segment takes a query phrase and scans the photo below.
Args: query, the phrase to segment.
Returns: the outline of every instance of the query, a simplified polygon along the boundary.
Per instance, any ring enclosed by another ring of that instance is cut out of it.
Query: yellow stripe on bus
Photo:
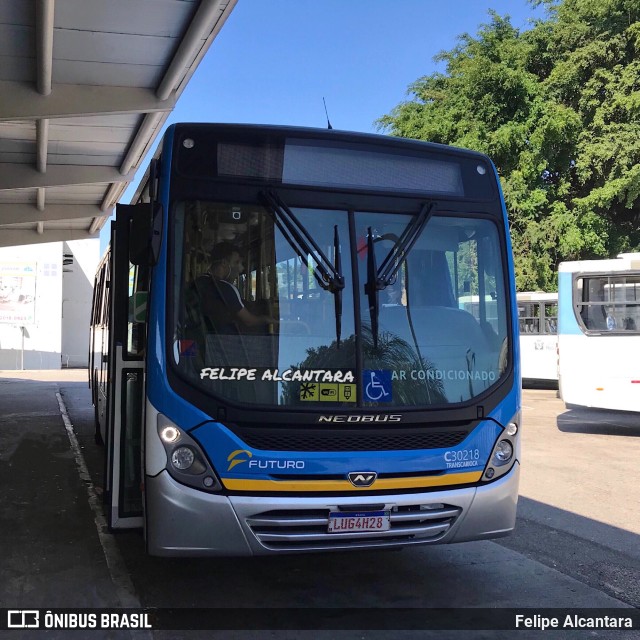
[[[325,492],[336,491],[345,492],[411,489],[474,483],[480,479],[482,471],[433,476],[398,478],[383,478],[376,480],[370,487],[356,487],[347,480],[284,480],[280,481],[270,480],[221,478],[226,489],[240,491],[295,492]]]

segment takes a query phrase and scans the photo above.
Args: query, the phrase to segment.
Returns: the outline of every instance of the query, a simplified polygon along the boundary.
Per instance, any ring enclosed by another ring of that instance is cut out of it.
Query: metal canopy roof
[[[154,141],[194,71],[238,0],[0,0],[0,247],[96,237]]]

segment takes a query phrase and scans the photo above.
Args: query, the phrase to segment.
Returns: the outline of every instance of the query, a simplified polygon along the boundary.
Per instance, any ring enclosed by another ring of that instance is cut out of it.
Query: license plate
[[[389,511],[372,511],[370,512],[333,512],[329,513],[328,530],[329,533],[361,532],[374,531],[386,531],[390,529],[391,525]]]

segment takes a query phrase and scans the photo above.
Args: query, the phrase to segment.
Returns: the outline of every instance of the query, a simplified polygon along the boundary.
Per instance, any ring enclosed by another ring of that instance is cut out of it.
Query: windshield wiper
[[[334,302],[336,329],[337,348],[340,348],[341,330],[342,306],[342,291],[345,285],[341,269],[341,252],[339,238],[338,225],[334,225],[334,268],[340,281],[333,292],[334,294]]]
[[[337,346],[339,349],[341,336],[342,298],[342,291],[345,286],[345,281],[341,271],[341,256],[338,227],[334,224],[334,263],[332,264],[308,231],[295,215],[276,193],[272,191],[262,191],[260,196],[268,212],[285,239],[293,249],[307,268],[309,256],[314,262],[313,274],[322,289],[331,292],[334,296],[336,331]]]
[[[367,246],[367,281],[364,287],[365,293],[368,298],[374,349],[378,347],[379,292],[394,282],[402,263],[406,258],[434,212],[434,203],[425,203],[418,214],[409,222],[398,239],[385,258],[379,268],[377,267],[374,249],[374,241],[372,228],[368,227]]]
[[[379,300],[379,289],[377,285],[377,268],[374,248],[373,231],[369,226],[367,238],[367,280],[364,289],[368,299],[370,316],[371,327],[374,348],[378,347],[378,322]]]

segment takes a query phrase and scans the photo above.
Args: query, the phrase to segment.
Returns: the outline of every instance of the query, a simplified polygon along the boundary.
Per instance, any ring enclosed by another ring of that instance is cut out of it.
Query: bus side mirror
[[[130,214],[129,233],[129,260],[132,264],[153,266],[158,262],[162,237],[163,215],[162,204],[156,203],[141,203],[134,205],[117,205],[116,214]]]

